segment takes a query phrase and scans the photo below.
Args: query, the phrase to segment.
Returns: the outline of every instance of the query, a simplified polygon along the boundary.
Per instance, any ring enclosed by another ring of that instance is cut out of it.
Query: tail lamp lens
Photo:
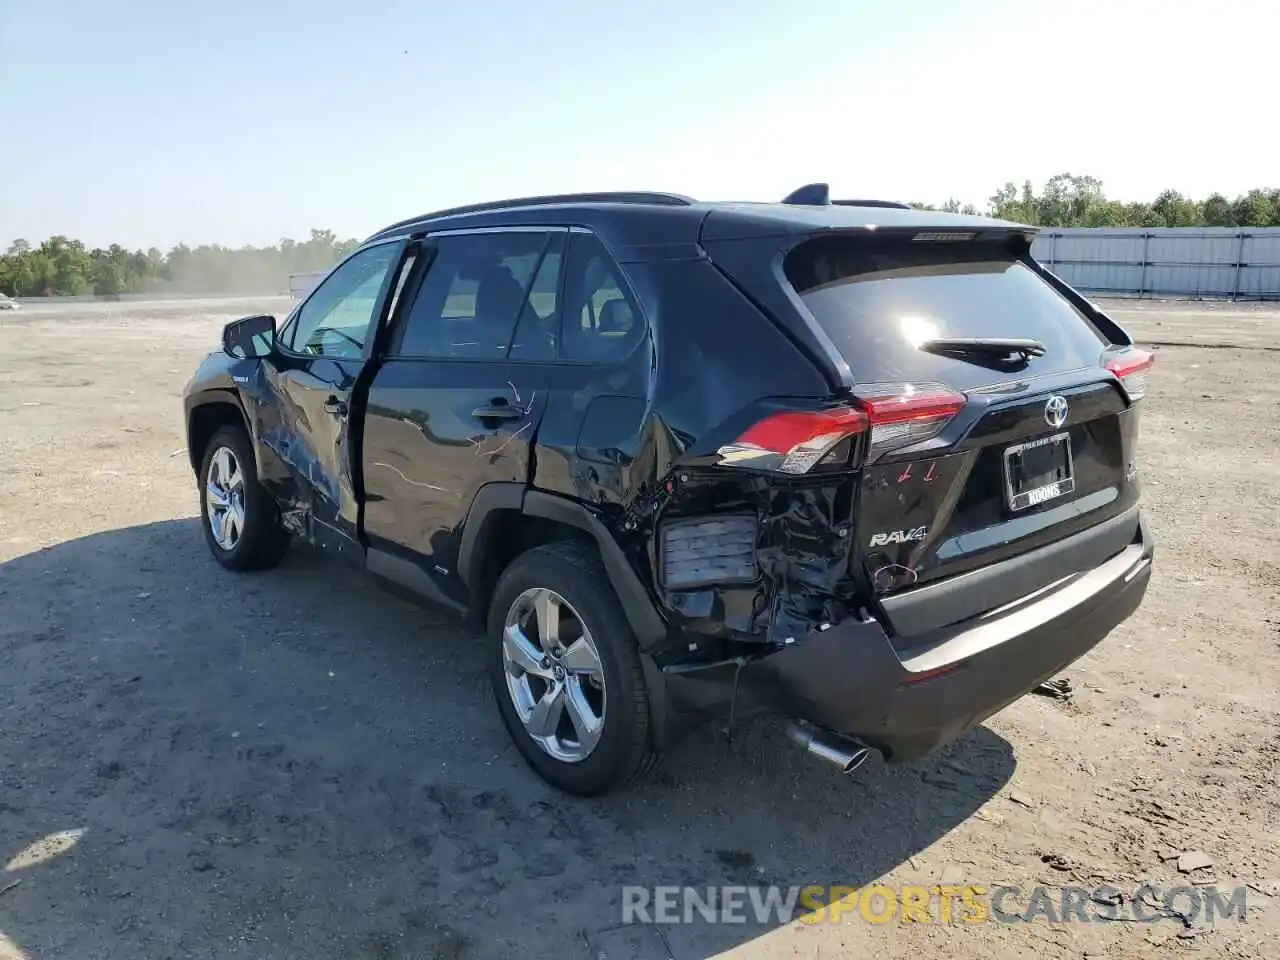
[[[1125,351],[1107,361],[1106,368],[1118,378],[1131,401],[1140,400],[1146,394],[1148,373],[1155,360],[1154,354],[1135,348]]]
[[[864,412],[856,408],[842,407],[823,411],[791,411],[776,413],[754,424],[733,443],[722,447],[718,450],[724,464],[794,475],[805,474],[846,438],[867,430],[867,418]]]
[[[851,439],[866,434],[863,460],[869,462],[889,452],[936,436],[965,405],[965,397],[938,384],[876,384],[860,389],[853,405],[818,411],[781,411],[756,423],[733,442],[718,449],[722,464],[794,475],[808,474],[818,464],[840,467],[849,466],[855,447]]]
[[[865,387],[859,393],[859,403],[867,410],[871,427],[867,460],[872,461],[894,450],[930,439],[940,433],[965,405],[967,398],[938,384],[887,384]]]

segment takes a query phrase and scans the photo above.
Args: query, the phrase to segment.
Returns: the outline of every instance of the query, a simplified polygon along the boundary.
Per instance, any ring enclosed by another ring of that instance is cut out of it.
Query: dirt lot
[[[870,763],[849,780],[800,755],[769,722],[752,721],[730,742],[710,729],[681,746],[654,779],[627,797],[581,803],[550,792],[524,768],[501,729],[483,674],[486,649],[442,614],[411,606],[299,549],[275,572],[237,578],[210,560],[195,520],[197,493],[183,450],[179,391],[224,321],[283,301],[37,306],[0,318],[0,958],[490,958],[886,957],[1280,956],[1280,532],[1280,312],[1197,305],[1121,304],[1118,317],[1160,350],[1142,441],[1147,506],[1159,544],[1154,580],[1142,611],[1070,672],[1074,699],[1025,698],[940,756],[906,768]],[[871,924],[852,914],[841,922],[620,927],[622,884],[870,884],[1138,885],[1249,884],[1247,921],[1059,924]],[[1202,851],[1213,864],[1179,875],[1177,853]]]

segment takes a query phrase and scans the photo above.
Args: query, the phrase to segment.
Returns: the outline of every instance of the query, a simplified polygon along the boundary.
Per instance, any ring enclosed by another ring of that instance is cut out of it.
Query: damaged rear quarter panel
[[[819,369],[705,257],[626,265],[654,321],[656,360],[651,403],[632,449],[620,536],[643,534],[645,571],[672,626],[729,640],[781,643],[842,617],[853,586],[848,582],[853,510],[858,490],[854,474],[830,474],[818,478],[784,479],[713,466],[715,449],[739,426],[743,413],[765,397],[819,399],[830,397],[830,386]],[[756,547],[757,576],[754,581],[675,591],[664,590],[659,574],[660,528],[666,522],[695,516],[752,513],[759,523]]]
[[[849,614],[854,585],[849,578],[853,506],[857,491],[856,481],[848,475],[813,482],[780,481],[762,476],[726,476],[727,470],[684,471],[671,480],[669,496],[659,515],[652,562],[657,569],[662,524],[689,518],[750,513],[757,521],[756,554],[757,578],[750,583],[724,583],[682,591],[662,591],[663,600],[674,622],[691,631],[732,639],[780,644],[809,633],[824,623],[838,622]]]
[[[626,261],[624,269],[650,326],[649,338],[623,363],[611,368],[562,367],[555,375],[538,439],[534,487],[568,496],[589,506],[610,530],[673,628],[673,644],[659,656],[664,664],[714,657],[721,643],[698,644],[694,653],[685,632],[726,641],[745,641],[760,649],[841,619],[854,592],[849,579],[853,505],[859,488],[852,473],[786,480],[713,466],[715,449],[762,397],[820,399],[829,397],[830,386],[812,362],[704,257],[686,256]],[[669,520],[748,513],[757,521],[756,576],[749,582],[722,583],[688,590],[665,590],[660,577],[660,529]]]

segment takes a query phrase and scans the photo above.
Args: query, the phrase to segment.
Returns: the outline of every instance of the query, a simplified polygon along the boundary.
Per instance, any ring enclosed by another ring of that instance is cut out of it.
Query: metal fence
[[[288,278],[289,292],[294,299],[299,299],[307,295],[327,274],[329,269],[302,273],[290,274]]]
[[[1077,289],[1095,293],[1125,296],[1160,296],[1239,299],[1280,299],[1280,228],[1197,228],[1044,228],[1036,237],[1031,251],[1036,259]]]

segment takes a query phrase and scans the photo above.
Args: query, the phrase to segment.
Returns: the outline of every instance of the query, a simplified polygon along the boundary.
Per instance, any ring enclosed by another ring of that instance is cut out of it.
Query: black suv
[[[848,771],[873,747],[893,761],[915,758],[958,736],[1088,651],[1138,607],[1151,575],[1153,543],[1139,512],[1135,456],[1146,371],[1152,361],[1116,323],[1030,257],[1031,227],[871,201],[832,201],[823,185],[810,185],[780,203],[703,203],[667,193],[588,194],[529,198],[448,210],[386,227],[330,272],[281,325],[262,315],[235,321],[185,390],[186,425],[208,542],[217,561],[234,571],[273,566],[296,536],[406,589],[458,608],[491,644],[492,685],[504,721],[522,755],[548,782],[571,793],[595,794],[630,781],[696,720],[768,708],[786,717],[790,737]]]

